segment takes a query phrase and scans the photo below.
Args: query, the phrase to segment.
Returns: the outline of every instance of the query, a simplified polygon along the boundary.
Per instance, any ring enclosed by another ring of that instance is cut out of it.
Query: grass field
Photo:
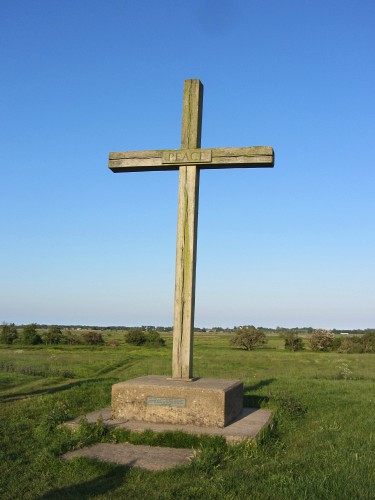
[[[0,432],[0,497],[4,499],[82,499],[87,498],[110,499],[178,498],[205,499],[375,499],[375,355],[302,352],[286,352],[280,338],[272,337],[266,346],[251,352],[242,351],[229,345],[229,336],[197,334],[195,342],[194,375],[202,377],[242,379],[245,387],[245,405],[274,409],[274,421],[270,429],[256,442],[229,447],[219,438],[196,437],[173,433],[136,435],[123,431],[108,431],[101,425],[89,426],[83,423],[77,433],[58,427],[61,422],[110,404],[110,390],[113,383],[138,376],[150,374],[170,374],[172,340],[165,334],[166,348],[133,347],[124,343],[122,332],[105,333],[106,340],[118,339],[119,347],[58,346],[0,347],[0,389],[1,409]],[[122,441],[163,446],[200,448],[202,454],[189,465],[164,472],[155,473],[81,459],[65,462],[60,457],[63,452],[98,441],[117,442]]]

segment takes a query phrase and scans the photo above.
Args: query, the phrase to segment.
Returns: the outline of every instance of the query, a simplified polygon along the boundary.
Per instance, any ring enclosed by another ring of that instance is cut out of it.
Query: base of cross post
[[[168,380],[175,382],[193,382],[198,380],[199,378],[200,377],[185,378],[181,378],[167,377],[167,381]]]
[[[158,376],[148,375],[112,385],[112,418],[116,420],[131,420],[155,423],[168,423],[184,425],[195,425],[205,427],[210,426],[223,428],[236,418],[243,411],[243,383],[238,380],[233,380],[198,378],[194,380],[171,379],[164,376]]]

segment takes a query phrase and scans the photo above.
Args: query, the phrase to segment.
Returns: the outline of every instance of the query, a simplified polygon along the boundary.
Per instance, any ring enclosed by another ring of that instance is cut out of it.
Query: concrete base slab
[[[162,447],[154,447],[142,445],[134,445],[127,443],[118,444],[100,443],[90,447],[66,453],[62,458],[69,460],[78,457],[84,457],[104,462],[114,463],[132,467],[137,467],[153,471],[161,471],[188,464],[190,460],[195,454],[194,450],[188,449],[181,449]]]
[[[87,419],[88,423],[94,423],[101,419],[104,425],[113,428],[122,428],[139,433],[149,429],[154,432],[181,431],[189,434],[200,435],[204,434],[216,436],[223,436],[228,443],[237,443],[242,441],[256,438],[260,431],[268,426],[272,418],[272,414],[270,410],[263,409],[245,408],[237,418],[225,427],[221,428],[214,426],[206,427],[191,425],[160,423],[154,423],[131,420],[111,419],[111,408],[108,407],[77,418],[64,424],[68,428],[74,429],[78,427],[80,422],[83,418]]]
[[[238,380],[229,380],[200,378],[190,381],[150,375],[136,378],[112,385],[112,418],[118,420],[130,420],[143,421],[149,423],[164,423],[210,427],[224,427],[236,418],[241,412],[243,408],[243,383]]]

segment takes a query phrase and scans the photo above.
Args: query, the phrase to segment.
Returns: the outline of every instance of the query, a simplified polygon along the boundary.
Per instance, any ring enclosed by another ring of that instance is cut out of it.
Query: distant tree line
[[[59,326],[53,325],[46,329],[40,329],[36,323],[23,326],[19,332],[14,323],[3,323],[0,332],[0,343],[9,345],[17,343],[24,345],[35,345],[42,344],[51,345],[62,344],[77,345],[81,344],[92,345],[99,345],[104,344],[104,340],[100,332],[91,330],[80,333],[74,332],[70,330],[62,330]]]
[[[335,330],[315,329],[311,327],[291,328],[278,327],[274,329],[249,325],[243,325],[233,329],[218,327],[207,330],[203,328],[194,330],[198,332],[217,333],[233,333],[234,337],[230,339],[230,344],[246,350],[252,350],[267,343],[267,335],[276,334],[283,339],[285,349],[295,352],[303,350],[307,342],[312,351],[336,351],[340,353],[375,353],[375,329],[355,330]],[[160,337],[160,332],[167,332],[172,331],[172,327],[149,326],[135,327],[92,327],[88,330],[82,330],[86,327],[75,326],[70,328],[54,325],[39,325],[35,323],[18,327],[13,323],[3,323],[0,328],[0,343],[8,345],[16,344],[29,345],[36,345],[40,344],[51,345],[63,344],[74,345],[104,345],[104,340],[100,330],[120,330],[125,331],[125,342],[134,345],[147,345],[155,347],[163,346],[166,342]],[[110,340],[107,345],[116,346],[118,341]],[[346,332],[347,335],[338,335]]]
[[[333,331],[322,329],[313,329],[311,335],[307,336],[307,341],[311,350],[317,352],[323,352],[336,351],[339,353],[375,353],[375,330],[369,328],[363,335],[336,335]],[[234,336],[230,341],[231,344],[246,350],[252,350],[266,343],[267,338],[262,328],[257,328],[251,325],[237,328]],[[304,339],[299,335],[299,329],[292,329],[279,334],[284,340],[284,348],[294,352],[303,350],[305,347]]]
[[[18,329],[14,323],[3,323],[0,330],[0,343],[10,345],[14,344],[29,345],[36,345],[40,344],[51,345],[65,344],[70,345],[104,345],[104,340],[101,332],[93,330],[81,331],[73,331],[69,329],[63,329],[55,324],[45,329],[41,329],[39,325],[33,323]],[[160,333],[152,328],[132,328],[126,330],[125,337],[125,342],[136,346],[145,345],[152,347],[161,347],[165,345],[165,341],[160,335]],[[107,344],[112,347],[117,346],[117,341],[111,340]]]
[[[134,330],[168,332],[173,332],[173,326],[156,326],[152,325],[132,326],[123,325],[121,326],[99,326],[95,325],[71,324],[70,325],[63,324],[59,325],[52,325],[57,326],[62,330],[74,330],[115,331],[125,331]],[[256,330],[261,331],[267,335],[273,334],[282,335],[293,332],[303,336],[312,334],[315,330],[313,327],[291,327],[291,328],[279,326],[272,328],[260,326]],[[194,327],[195,332],[210,333],[234,333],[239,329],[247,327],[253,327],[253,325],[243,325],[241,326],[227,327],[215,326],[210,328],[204,327]],[[367,333],[375,333],[375,328],[373,329],[335,329],[329,330],[335,334],[346,333],[350,335],[361,335]],[[52,326],[48,324],[38,324],[34,323],[38,329],[46,330]],[[21,329],[26,325],[19,325],[15,328]],[[6,324],[15,326],[14,323],[8,323]]]

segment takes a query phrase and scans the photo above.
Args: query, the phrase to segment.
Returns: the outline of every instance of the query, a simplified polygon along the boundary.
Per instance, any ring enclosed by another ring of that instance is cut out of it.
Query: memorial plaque
[[[148,397],[147,400],[147,405],[152,406],[158,406],[177,407],[181,407],[181,408],[185,407],[185,399],[179,398],[155,397]]]

